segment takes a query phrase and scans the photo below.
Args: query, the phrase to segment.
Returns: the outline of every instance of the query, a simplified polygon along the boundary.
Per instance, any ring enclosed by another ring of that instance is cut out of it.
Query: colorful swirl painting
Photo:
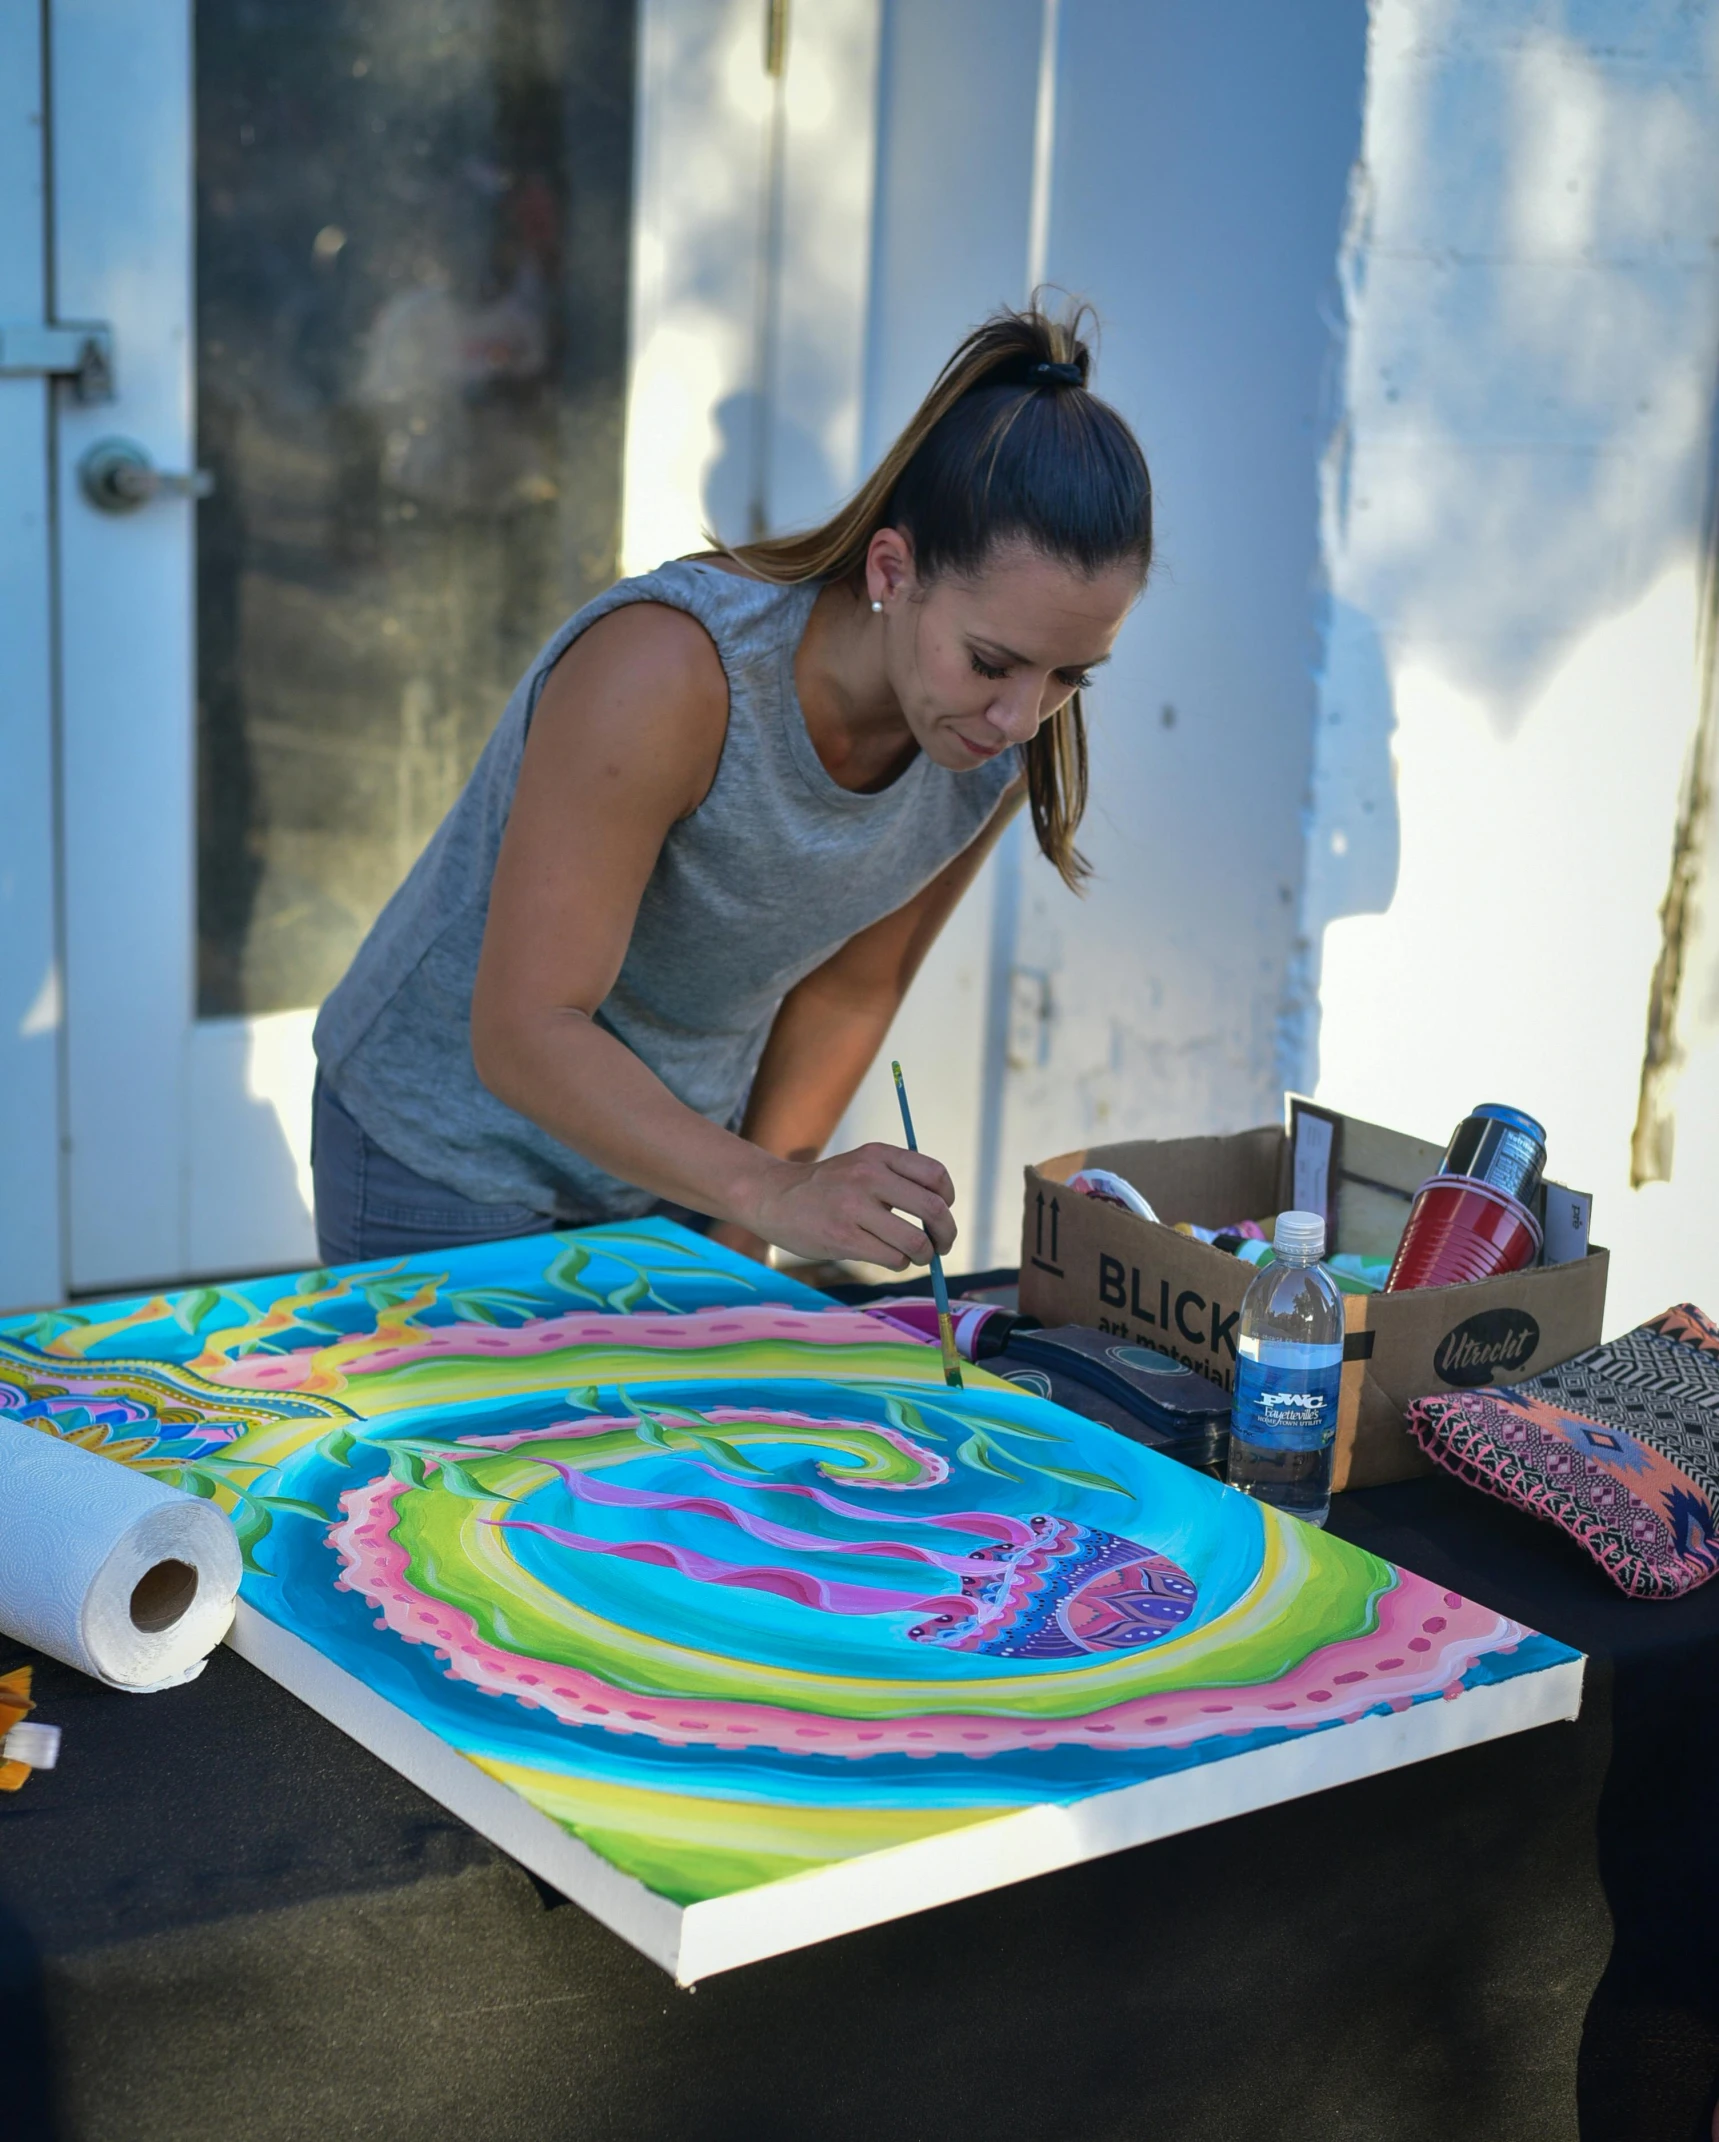
[[[1565,1647],[976,1371],[959,1393],[943,1386],[936,1349],[658,1221],[0,1323],[0,1415],[145,1467],[230,1509],[248,1557],[236,1646],[686,1979],[858,1924],[1575,1710],[1581,1662]]]

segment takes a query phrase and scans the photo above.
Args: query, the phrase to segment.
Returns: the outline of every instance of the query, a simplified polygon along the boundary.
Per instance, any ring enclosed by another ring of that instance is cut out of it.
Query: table
[[[309,2137],[496,2142],[893,2142],[986,2131],[1096,2142],[1272,2137],[1284,2142],[1690,2142],[1706,2133],[1719,2057],[1719,1586],[1664,1606],[1625,1601],[1560,1534],[1441,1477],[1339,1497],[1333,1529],[1586,1649],[1592,1657],[1584,1716],[759,1964],[686,1991],[227,1651],[189,1688],[143,1699],[112,1693],[49,1661],[38,1668],[39,1716],[66,1730],[61,1766],[0,1805],[0,2011],[7,2025],[0,2135],[30,2142],[296,2142]]]

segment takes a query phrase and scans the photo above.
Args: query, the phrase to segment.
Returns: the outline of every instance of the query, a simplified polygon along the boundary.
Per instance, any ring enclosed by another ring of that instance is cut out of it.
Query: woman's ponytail
[[[946,573],[977,574],[1000,547],[1021,542],[1089,577],[1128,561],[1145,580],[1152,558],[1152,492],[1145,457],[1124,419],[1089,391],[1090,353],[1080,333],[1084,312],[1058,320],[1034,299],[1028,310],[998,312],[972,332],[951,357],[919,409],[865,484],[829,521],[814,529],[730,547],[730,554],[768,581],[849,580],[861,574],[872,538],[882,527],[900,528],[913,542],[916,574],[927,585]],[[1087,744],[1079,693],[1036,732],[1025,752],[1030,810],[1039,847],[1072,888],[1090,873],[1073,840],[1087,801]]]

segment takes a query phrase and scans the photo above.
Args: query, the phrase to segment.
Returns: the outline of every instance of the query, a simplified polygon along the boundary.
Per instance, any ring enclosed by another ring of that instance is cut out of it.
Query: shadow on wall
[[[1367,613],[1335,596],[1328,600],[1314,742],[1302,900],[1302,927],[1289,968],[1278,1046],[1284,1087],[1311,1093],[1316,1078],[1321,948],[1325,926],[1343,916],[1387,913],[1396,894],[1401,854],[1401,826],[1392,746],[1396,717],[1389,662],[1377,626]]]
[[[1719,152],[1712,136],[1713,68],[1697,11],[1618,10],[1636,18],[1629,40],[1586,35],[1576,10],[1521,0],[1458,0],[1435,38],[1420,0],[1377,0],[1369,53],[1367,122],[1342,255],[1347,324],[1344,407],[1324,472],[1324,550],[1332,596],[1322,668],[1300,942],[1281,1028],[1285,1081],[1311,1088],[1317,1077],[1324,931],[1339,918],[1389,911],[1396,894],[1397,813],[1390,744],[1407,676],[1436,677],[1476,710],[1465,777],[1488,818],[1531,717],[1613,620],[1626,620],[1696,549],[1711,388]],[[1679,756],[1689,741],[1682,695],[1644,672],[1616,749]],[[1583,761],[1573,747],[1553,794],[1532,798],[1547,822],[1606,827],[1607,761]],[[1618,899],[1660,901],[1674,833],[1669,810],[1662,825],[1639,826],[1613,871]],[[1451,913],[1452,930],[1471,925],[1467,894]],[[1416,730],[1417,764],[1439,742]]]
[[[1317,702],[1322,450],[1332,424],[1336,274],[1361,136],[1367,12],[1360,0],[1306,9],[1249,2],[1222,8],[1085,0],[1064,8],[1049,268],[1057,281],[1092,298],[1105,324],[1097,384],[1138,427],[1156,483],[1161,567],[1092,696],[1092,805],[1083,841],[1098,873],[1087,899],[1075,900],[1029,852],[1022,873],[1015,981],[1031,984],[1041,1032],[1011,1050],[1000,1181],[1018,1180],[1014,1163],[1089,1141],[1237,1129],[1278,1113],[1278,1019],[1295,941]]]
[[[720,443],[704,474],[701,496],[705,527],[726,543],[743,542],[758,533],[751,521],[761,472],[765,499],[783,496],[834,499],[835,477],[824,449],[809,431],[776,413],[767,442],[767,458],[760,472],[759,424],[769,416],[757,390],[749,389],[727,395],[715,407],[712,420]],[[779,532],[766,514],[767,533]]]
[[[1484,10],[1469,0],[1463,50],[1409,49],[1400,36],[1422,10],[1390,0],[1375,19],[1367,128],[1342,258],[1349,324],[1345,452],[1328,469],[1327,525],[1335,592],[1382,622],[1392,639],[1437,648],[1437,666],[1457,688],[1484,698],[1496,732],[1509,737],[1577,639],[1633,604],[1691,539],[1699,498],[1710,383],[1715,216],[1693,204],[1710,200],[1719,169],[1695,83],[1709,71],[1694,17],[1627,54],[1544,20],[1568,11],[1515,0]]]

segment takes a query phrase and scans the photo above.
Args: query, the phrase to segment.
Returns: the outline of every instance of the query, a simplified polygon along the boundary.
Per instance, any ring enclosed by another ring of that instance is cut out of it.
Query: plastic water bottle
[[[1237,1363],[1228,1464],[1229,1484],[1311,1524],[1322,1525],[1328,1514],[1344,1333],[1344,1312],[1340,1290],[1319,1261],[1324,1251],[1324,1221],[1317,1213],[1293,1211],[1279,1215],[1274,1231],[1274,1261],[1257,1272],[1245,1294],[1238,1319]]]

